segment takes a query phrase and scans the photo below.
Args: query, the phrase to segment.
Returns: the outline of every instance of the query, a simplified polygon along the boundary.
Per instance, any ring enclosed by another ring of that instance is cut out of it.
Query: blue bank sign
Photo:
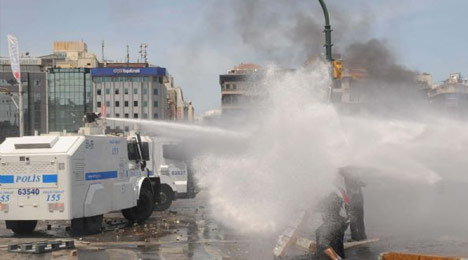
[[[100,76],[166,76],[166,69],[161,67],[138,68],[130,67],[126,67],[124,68],[95,68],[91,69],[91,74],[93,77]]]

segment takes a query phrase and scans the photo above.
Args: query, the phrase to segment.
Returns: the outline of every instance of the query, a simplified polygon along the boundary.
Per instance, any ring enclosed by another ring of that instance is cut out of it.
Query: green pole
[[[323,0],[319,0],[321,7],[322,7],[325,19],[324,34],[325,32],[325,45],[324,45],[326,49],[326,57],[329,62],[333,61],[332,56],[332,46],[333,46],[331,38],[331,32],[332,32],[329,20],[329,16],[327,7]]]

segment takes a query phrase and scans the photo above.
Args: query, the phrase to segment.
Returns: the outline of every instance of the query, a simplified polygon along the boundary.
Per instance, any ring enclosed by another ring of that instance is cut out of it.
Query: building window
[[[158,118],[158,113],[154,113],[153,118],[156,119]]]
[[[97,102],[96,104],[97,108],[101,108],[101,102]]]
[[[148,90],[149,89],[145,88],[143,90],[143,95],[147,95]]]
[[[138,88],[134,88],[133,91],[134,94],[138,94]]]
[[[153,91],[154,96],[155,95],[158,95],[158,90],[156,87]]]
[[[124,90],[124,94],[128,95],[129,93],[128,88],[125,88]]]
[[[126,127],[124,128],[127,133],[129,131],[129,127],[128,126],[124,126]]]
[[[158,107],[158,101],[154,101],[153,104],[154,107]]]
[[[129,106],[129,102],[128,101],[124,101],[124,106],[127,107]]]
[[[138,113],[134,113],[133,117],[136,118],[138,118]]]
[[[125,113],[124,116],[125,118],[129,118],[129,114],[127,113]]]
[[[119,101],[115,101],[115,107],[119,107],[120,104]]]
[[[96,95],[101,95],[101,89],[97,89],[96,93],[98,94]]]
[[[235,91],[237,89],[237,85],[235,84],[233,84],[232,87]]]
[[[143,113],[143,114],[142,118],[147,119],[148,118],[148,114],[147,113]]]
[[[134,101],[133,104],[134,107],[138,107],[138,101]]]
[[[111,89],[107,88],[105,90],[106,95],[109,95],[110,94],[110,90]]]
[[[115,95],[119,95],[119,91],[120,92],[118,87],[117,89],[116,87],[115,91]]]
[[[226,84],[226,88],[228,91],[231,87],[231,85],[230,84]]]
[[[148,103],[147,101],[143,101],[143,107],[147,107]]]
[[[118,114],[117,112],[115,115],[116,118],[119,118],[120,116],[119,112]],[[118,127],[118,126],[117,125],[117,127]]]
[[[106,101],[106,107],[110,107],[110,101]]]

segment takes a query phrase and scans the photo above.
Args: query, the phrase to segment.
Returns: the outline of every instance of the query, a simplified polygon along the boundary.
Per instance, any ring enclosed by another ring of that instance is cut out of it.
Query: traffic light
[[[342,75],[342,62],[337,60],[333,61],[332,60],[333,72],[333,78],[336,79],[341,79]]]

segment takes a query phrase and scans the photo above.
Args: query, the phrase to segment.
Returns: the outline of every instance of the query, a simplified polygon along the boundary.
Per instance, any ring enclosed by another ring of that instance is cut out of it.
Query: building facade
[[[48,118],[49,132],[66,130],[68,132],[77,132],[78,130],[83,124],[82,120],[85,113],[93,111],[93,104],[92,85],[90,69],[88,68],[50,68],[48,71]]]
[[[41,59],[32,57],[22,56],[20,60],[21,79],[23,88],[24,135],[33,135],[35,131],[42,133],[47,133],[46,106],[46,74],[43,70]],[[10,58],[0,58],[0,122],[1,126],[0,141],[6,137],[13,136],[18,136],[19,132],[18,109],[15,104],[19,104],[18,95],[19,86],[11,71]]]
[[[240,64],[232,69],[226,74],[220,75],[222,114],[224,116],[233,115],[237,115],[250,108],[250,104],[254,103],[262,95],[257,90],[257,86],[264,76],[264,72],[259,65],[251,64]]]
[[[107,117],[137,119],[169,119],[169,109],[167,97],[167,90],[164,84],[168,79],[168,75],[165,68],[157,67],[146,67],[142,68],[136,67],[122,67],[118,68],[112,67],[96,68],[91,70],[93,85],[93,111],[103,113],[104,111]],[[129,124],[109,122],[111,127],[116,128],[128,127]]]
[[[43,66],[47,68],[48,80],[48,102],[47,106],[48,110],[48,131],[61,131],[76,132],[83,124],[82,119],[85,113],[93,111],[92,98],[92,85],[90,69],[98,66],[98,62],[95,54],[88,52],[86,43],[78,41],[63,41],[59,42],[54,42],[52,54],[41,57]]]
[[[185,101],[184,98],[182,89],[179,87],[175,87],[166,85],[168,92],[169,117],[170,120],[181,121],[194,121],[194,114],[195,110],[193,105],[191,101]]]
[[[87,45],[86,43],[77,41],[67,41],[63,42],[54,42],[53,47],[53,52],[52,54],[40,57],[43,61],[43,65],[47,67],[60,68],[93,68],[98,66],[98,62],[95,54],[88,52]]]
[[[462,77],[461,73],[451,73],[448,78],[448,79],[441,83],[432,87],[428,92],[428,97],[431,104],[437,111],[450,114],[454,116],[467,117],[468,105],[468,83],[466,79]]]

